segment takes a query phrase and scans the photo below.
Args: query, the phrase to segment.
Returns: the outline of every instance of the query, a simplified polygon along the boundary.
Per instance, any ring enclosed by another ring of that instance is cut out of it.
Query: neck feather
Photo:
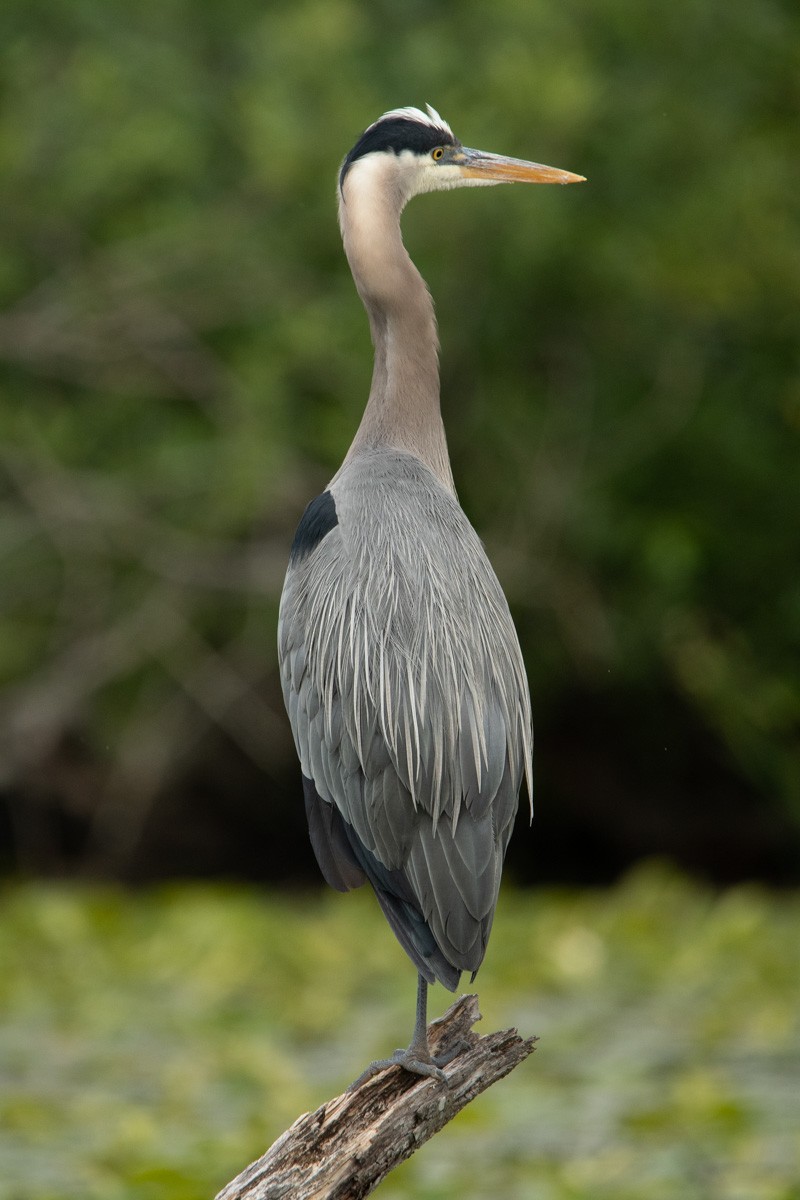
[[[432,299],[424,282],[403,245],[399,219],[405,200],[395,164],[383,155],[358,160],[347,172],[340,198],[339,217],[344,246],[356,286],[367,311],[375,353],[373,377],[367,406],[347,459],[367,449],[389,446],[412,453],[431,468],[449,490],[454,489],[440,407],[437,327]]]

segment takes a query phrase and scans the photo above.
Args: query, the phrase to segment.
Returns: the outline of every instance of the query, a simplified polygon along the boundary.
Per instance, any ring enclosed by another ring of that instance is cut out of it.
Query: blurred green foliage
[[[413,1015],[414,975],[370,896],[265,896],[242,890],[172,888],[138,895],[39,887],[8,890],[2,898],[0,1000],[5,1019],[0,1029],[0,1199],[5,1200],[206,1200],[300,1115],[343,1089],[369,1059],[407,1040]],[[800,984],[795,964],[800,897],[747,887],[714,894],[651,865],[609,892],[509,892],[502,897],[493,942],[478,982],[486,1032],[512,1023],[541,1037],[534,1057],[482,1097],[382,1185],[384,1197],[533,1200],[796,1200],[800,1193]],[[439,987],[431,993],[432,1016],[444,1010],[450,999]]]
[[[340,249],[333,204],[337,164],[364,125],[391,106],[432,101],[468,144],[547,161],[589,176],[580,189],[505,189],[424,198],[407,212],[406,238],[436,296],[442,329],[444,405],[458,488],[511,596],[540,713],[578,682],[601,695],[678,693],[751,787],[800,816],[800,532],[797,467],[800,438],[800,164],[796,143],[800,85],[800,11],[788,0],[713,5],[697,0],[657,6],[614,0],[585,4],[522,0],[403,2],[207,0],[5,0],[0,21],[2,240],[0,247],[0,744],[2,780],[28,787],[68,734],[103,771],[92,787],[61,783],[69,806],[88,817],[96,850],[124,862],[154,805],[216,727],[269,772],[279,773],[292,756],[274,677],[274,625],[287,544],[303,505],[337,467],[358,421],[371,374],[368,331]],[[629,737],[644,736],[633,704]]]

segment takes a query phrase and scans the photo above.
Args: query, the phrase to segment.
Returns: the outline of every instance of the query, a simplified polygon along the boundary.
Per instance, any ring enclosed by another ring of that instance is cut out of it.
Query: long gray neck
[[[361,169],[358,162],[349,169],[340,198],[339,219],[345,250],[358,292],[367,310],[375,353],[373,377],[365,412],[345,462],[367,449],[387,446],[407,451],[424,462],[450,491],[454,489],[439,399],[438,335],[432,300],[424,282],[403,245],[399,219],[404,200],[392,178],[391,164],[372,163],[370,169]]]

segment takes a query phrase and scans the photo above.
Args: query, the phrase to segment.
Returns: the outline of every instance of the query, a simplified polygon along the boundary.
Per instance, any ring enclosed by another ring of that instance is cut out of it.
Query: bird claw
[[[458,1052],[460,1046],[448,1055],[433,1057],[410,1047],[396,1050],[391,1057],[373,1061],[349,1087],[347,1091],[354,1091],[369,1079],[392,1066],[400,1066],[410,1073],[432,1078],[447,1084],[447,1077],[441,1068],[452,1060]]]
[[[463,1051],[471,1049],[471,1044],[467,1039],[459,1037],[450,1047],[446,1052],[432,1056],[432,1062],[439,1068],[446,1066],[450,1063]]]

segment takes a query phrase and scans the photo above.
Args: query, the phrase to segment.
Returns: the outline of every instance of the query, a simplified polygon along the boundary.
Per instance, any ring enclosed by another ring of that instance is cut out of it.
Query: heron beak
[[[486,183],[518,182],[567,184],[585,181],[585,177],[563,170],[540,164],[471,149],[464,148],[453,159],[454,163],[459,166],[462,177]]]

